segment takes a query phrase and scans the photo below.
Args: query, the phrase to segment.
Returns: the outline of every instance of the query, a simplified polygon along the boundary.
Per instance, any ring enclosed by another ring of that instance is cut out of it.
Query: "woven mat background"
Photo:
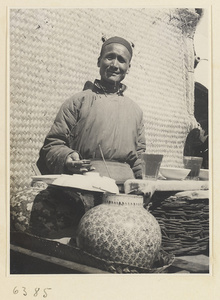
[[[61,104],[73,94],[82,90],[85,81],[99,78],[97,60],[101,45],[101,38],[103,34],[107,37],[115,35],[122,36],[135,44],[132,66],[129,74],[124,82],[128,87],[126,94],[139,104],[144,112],[146,126],[147,152],[164,154],[163,166],[181,166],[184,142],[187,134],[191,128],[195,126],[195,119],[193,115],[194,105],[193,58],[193,37],[199,16],[194,9],[101,9],[97,9],[11,9],[9,14],[10,34],[10,156],[11,192],[14,193],[30,184],[30,178],[33,173],[31,164],[37,160],[39,151]]]

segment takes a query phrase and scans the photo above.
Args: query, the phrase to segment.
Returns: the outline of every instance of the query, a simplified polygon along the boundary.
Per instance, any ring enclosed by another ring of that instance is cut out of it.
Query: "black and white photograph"
[[[217,183],[214,177],[218,169],[216,146],[220,145],[216,123],[218,123],[216,85],[218,78],[219,59],[216,49],[218,37],[215,32],[218,8],[212,1],[165,4],[150,5],[151,1],[122,4],[93,2],[89,4],[64,0],[63,4],[50,1],[28,4],[26,0],[16,2],[8,0],[0,7],[0,18],[3,25],[0,35],[5,51],[0,59],[3,65],[0,83],[3,87],[1,131],[4,141],[1,149],[2,199],[0,203],[1,249],[2,291],[7,299],[104,299],[125,300],[142,299],[218,299],[216,284],[218,265],[217,257],[218,213],[219,209],[216,194]]]
[[[10,274],[169,274],[173,273],[202,274],[210,272],[209,173],[209,142],[210,38],[209,34],[210,10],[202,8],[163,8],[12,8],[8,9],[9,27],[10,150]]]

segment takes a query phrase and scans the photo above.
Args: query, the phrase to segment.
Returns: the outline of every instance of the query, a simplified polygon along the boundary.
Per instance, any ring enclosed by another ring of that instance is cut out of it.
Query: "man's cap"
[[[131,43],[130,43],[125,39],[117,36],[113,36],[115,37],[112,37],[104,41],[104,42],[101,49],[101,54],[102,52],[104,47],[110,44],[115,43],[121,44],[121,45],[125,46],[131,55],[131,58],[133,53]]]

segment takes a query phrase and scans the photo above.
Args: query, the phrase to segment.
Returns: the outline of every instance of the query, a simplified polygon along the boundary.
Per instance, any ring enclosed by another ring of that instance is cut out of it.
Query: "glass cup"
[[[142,174],[142,179],[153,180],[157,180],[160,167],[163,157],[163,155],[157,154],[152,154],[142,153],[141,156]]]
[[[186,179],[193,180],[198,180],[201,166],[203,161],[203,159],[202,157],[184,156],[183,161],[185,169],[186,168],[191,170]]]

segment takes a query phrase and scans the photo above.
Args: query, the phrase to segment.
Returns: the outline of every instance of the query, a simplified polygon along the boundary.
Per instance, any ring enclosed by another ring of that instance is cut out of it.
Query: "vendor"
[[[146,145],[143,118],[143,113],[137,104],[123,94],[127,88],[121,82],[129,71],[132,55],[132,47],[128,41],[119,37],[113,37],[103,42],[98,62],[101,79],[86,83],[83,91],[73,96],[62,105],[56,117],[53,125],[44,142],[37,164],[41,174],[69,174],[80,173],[93,170],[91,165],[96,159],[101,161],[103,158],[108,162],[125,165],[131,173],[131,177],[141,178],[141,167],[140,156],[145,150]],[[39,236],[48,237],[58,237],[58,232],[65,230],[64,237],[68,233],[65,231],[70,229],[70,234],[73,234],[72,228],[77,226],[85,211],[101,201],[100,195],[92,195],[80,190],[47,186],[37,191],[34,187],[23,191],[11,199],[11,223],[12,229],[26,231]]]
[[[121,82],[129,72],[132,55],[132,46],[128,41],[120,37],[113,37],[104,41],[97,64],[99,68],[101,79],[86,83],[83,91],[76,94],[66,101],[61,107],[40,151],[40,156],[37,164],[39,169],[42,174],[59,174],[64,173],[68,174],[79,173],[91,170],[91,165],[81,159],[103,159],[125,163],[131,168],[134,174],[135,178],[141,178],[141,167],[140,156],[145,150],[146,145],[143,118],[143,112],[136,103],[124,95],[126,88]]]

